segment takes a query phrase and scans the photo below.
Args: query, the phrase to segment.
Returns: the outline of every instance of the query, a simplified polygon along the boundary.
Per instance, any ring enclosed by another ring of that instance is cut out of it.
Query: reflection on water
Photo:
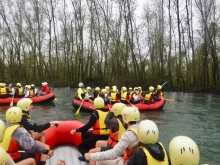
[[[220,126],[220,110],[220,104],[219,102],[220,96],[213,95],[209,94],[199,94],[176,92],[165,92],[165,97],[176,100],[172,102],[167,101],[163,109],[159,111],[151,111],[141,112],[141,119],[149,119],[155,121],[159,127],[160,135],[159,140],[164,143],[165,147],[168,149],[169,141],[175,136],[179,135],[183,135],[188,136],[195,140],[199,147],[201,154],[201,159],[200,164],[204,163],[208,163],[211,165],[216,165],[220,164],[219,157],[220,153],[219,148]],[[75,111],[71,104],[71,101],[74,96],[76,89],[66,88],[54,88],[53,90],[55,93],[58,100],[55,102],[40,106],[41,105],[36,105],[31,113],[32,119],[38,123],[48,122],[54,120],[79,120],[85,123],[89,120],[91,113],[80,111],[80,114],[76,116]],[[0,106],[0,118],[3,119],[5,112],[9,106]]]

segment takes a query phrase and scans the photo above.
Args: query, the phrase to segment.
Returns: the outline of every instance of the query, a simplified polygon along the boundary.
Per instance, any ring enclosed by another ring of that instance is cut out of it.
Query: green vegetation
[[[187,0],[183,1],[177,0],[159,0],[149,3],[147,2],[137,9],[137,2],[132,0],[122,1],[96,0],[92,1],[86,0],[10,0],[0,1],[0,82],[13,83],[19,82],[26,84],[30,82],[38,84],[43,81],[47,81],[53,86],[77,86],[78,82],[82,81],[85,85],[96,86],[115,85],[120,86],[124,85],[129,86],[141,86],[146,89],[151,85],[163,84],[167,80],[166,89],[182,91],[190,91],[194,92],[203,91],[220,91],[219,44],[220,39],[219,24],[219,7],[216,0],[205,1],[199,0]],[[141,14],[135,13],[140,10]]]

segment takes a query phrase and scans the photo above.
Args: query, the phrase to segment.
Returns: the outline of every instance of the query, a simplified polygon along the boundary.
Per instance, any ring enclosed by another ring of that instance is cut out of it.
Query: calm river
[[[172,102],[167,101],[162,111],[153,111],[141,112],[141,119],[150,119],[156,122],[159,128],[160,134],[159,140],[164,143],[165,146],[168,150],[168,145],[171,139],[175,136],[179,135],[183,135],[191,137],[199,146],[201,159],[200,164],[208,163],[211,165],[220,165],[219,157],[220,159],[220,139],[219,141],[220,133],[220,96],[208,94],[179,93],[176,92],[165,92],[165,97],[176,100]],[[39,123],[55,120],[79,120],[85,123],[88,121],[90,114],[81,111],[79,115],[75,116],[75,111],[71,104],[71,100],[75,93],[76,89],[66,88],[53,88],[53,91],[56,95],[57,101],[49,103],[45,105],[40,106],[38,105],[34,106],[34,109],[31,114],[33,120]],[[0,106],[0,119],[4,119],[4,114],[9,106]]]

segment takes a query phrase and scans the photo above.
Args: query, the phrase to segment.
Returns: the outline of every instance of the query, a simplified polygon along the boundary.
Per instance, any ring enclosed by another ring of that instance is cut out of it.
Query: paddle
[[[14,106],[13,105],[14,94],[13,93],[11,104],[10,102],[10,106]]]
[[[164,99],[170,102],[174,102],[176,100],[172,99],[166,99],[168,98]]]
[[[163,87],[167,82],[166,82],[161,85]],[[155,94],[158,89],[156,89],[153,94]]]
[[[82,103],[81,103],[79,108],[77,110],[75,114],[78,115],[80,111],[80,109],[82,105],[84,102],[84,98],[82,102]]]
[[[127,101],[130,105],[136,108],[138,108],[136,106],[130,103],[130,101]]]

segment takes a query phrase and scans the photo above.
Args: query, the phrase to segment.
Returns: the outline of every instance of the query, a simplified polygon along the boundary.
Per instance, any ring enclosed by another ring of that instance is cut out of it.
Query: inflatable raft
[[[126,104],[126,106],[131,106],[136,107],[141,111],[155,110],[159,110],[162,109],[166,102],[166,100],[163,96],[162,99],[159,101],[157,101],[153,104],[145,104],[141,103],[137,104]],[[94,104],[84,101],[80,109],[80,110],[89,111],[93,111],[95,110],[94,105]],[[72,104],[75,109],[78,109],[80,106],[82,102],[81,100],[78,100],[74,98],[73,100],[72,98]],[[113,106],[110,104],[104,106],[104,109],[108,109],[108,110]]]
[[[44,103],[49,102],[53,100],[54,100],[55,96],[55,94],[51,92],[51,93],[44,95],[30,98],[33,102],[35,104],[40,103]],[[9,97],[7,98],[0,98],[0,105],[10,105],[10,104],[13,100],[13,104],[15,104],[21,99],[23,98],[15,98]]]
[[[65,160],[66,164],[67,165],[85,165],[89,164],[87,162],[78,160],[78,156],[82,156],[81,155],[76,147],[82,142],[81,135],[81,133],[76,133],[73,135],[69,134],[72,129],[76,129],[84,125],[84,124],[78,121],[74,120],[70,121],[61,121],[56,129],[56,127],[51,127],[45,131],[46,137],[46,142],[50,147],[50,148],[54,150],[54,154],[51,158],[47,160],[46,165],[54,165],[60,160]]]

